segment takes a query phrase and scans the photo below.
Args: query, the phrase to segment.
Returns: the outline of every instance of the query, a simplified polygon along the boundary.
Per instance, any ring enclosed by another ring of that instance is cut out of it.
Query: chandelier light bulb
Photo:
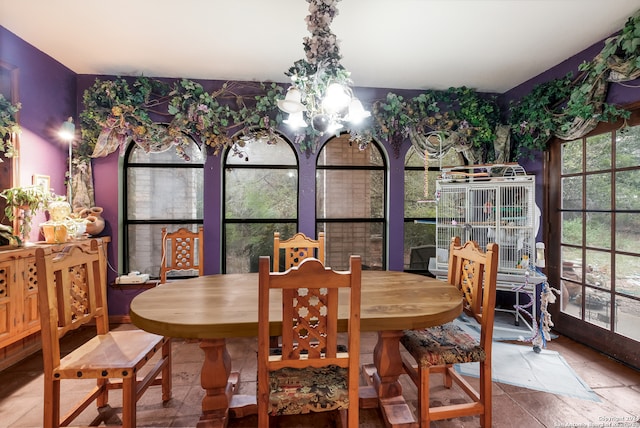
[[[325,110],[332,113],[336,113],[341,111],[345,109],[349,104],[351,98],[344,87],[340,84],[336,83],[331,83],[327,88],[326,92],[323,98],[322,105]]]
[[[370,112],[365,110],[360,100],[354,97],[351,101],[349,105],[347,120],[353,124],[357,124],[361,122],[366,118],[371,116]]]
[[[293,129],[295,129],[304,128],[308,126],[303,117],[303,113],[304,112],[300,111],[298,112],[289,114],[288,118],[283,121],[285,123]]]

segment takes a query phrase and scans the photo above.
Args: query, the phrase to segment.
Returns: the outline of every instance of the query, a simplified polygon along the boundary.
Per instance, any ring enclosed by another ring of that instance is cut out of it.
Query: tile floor
[[[601,398],[601,402],[588,401],[506,385],[494,382],[493,427],[612,427],[617,426],[640,427],[640,372],[622,365],[586,347],[560,336],[548,344],[548,349],[558,351]],[[199,374],[203,355],[197,343],[175,339],[173,367],[174,375],[172,400],[164,407],[161,402],[159,388],[150,389],[138,404],[138,425],[142,427],[194,427],[199,419],[203,391],[200,386]],[[42,379],[40,354],[36,354],[0,373],[0,428],[16,427],[40,427],[42,414]],[[241,371],[240,393],[255,393],[256,339],[228,339],[228,348],[233,360],[232,369]],[[332,427],[332,420],[315,414],[312,418],[289,418],[277,421],[275,426],[290,427]],[[384,426],[377,410],[361,410],[360,427],[375,428]],[[461,419],[433,422],[431,427],[478,427],[478,417],[467,417]],[[113,391],[110,412],[106,412],[102,425],[117,425],[120,399],[118,391]],[[375,334],[362,334],[362,362],[371,362],[371,354],[376,338]],[[90,388],[91,380],[86,385],[78,386],[76,382],[62,384],[64,398],[71,399],[79,394],[81,388]],[[415,406],[416,389],[402,376],[405,396],[411,406]],[[97,415],[95,408],[90,407],[76,420],[76,424],[88,425]],[[253,427],[257,425],[255,416],[230,421],[229,427]],[[445,390],[434,381],[433,390],[441,399],[455,398],[457,392]],[[65,340],[70,347],[83,336],[81,332],[66,336]]]

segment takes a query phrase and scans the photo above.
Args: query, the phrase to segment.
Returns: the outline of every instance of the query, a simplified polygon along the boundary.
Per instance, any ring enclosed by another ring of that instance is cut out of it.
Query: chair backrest
[[[325,262],[325,242],[324,232],[319,232],[317,240],[313,240],[302,233],[297,233],[289,239],[285,240],[280,240],[280,232],[274,232],[274,242],[273,271],[280,271],[280,256],[281,250],[284,250],[284,271],[292,267],[297,266],[306,258],[311,257],[318,259],[324,264]]]
[[[50,248],[36,248],[36,263],[39,306],[44,367],[47,372],[58,366],[60,362],[60,352],[59,339],[68,332],[76,329],[90,322],[95,322],[97,334],[106,334],[109,330],[106,285],[106,256],[102,241],[93,239],[88,246],[69,245],[58,253],[52,253]]]
[[[204,275],[204,249],[203,228],[201,225],[196,233],[182,227],[173,232],[167,232],[166,226],[162,228],[162,259],[160,271],[160,283],[165,283],[167,280],[167,273],[174,271],[197,271],[199,276]]]
[[[487,245],[486,252],[482,252],[476,241],[468,241],[462,246],[459,237],[453,237],[450,244],[449,257],[448,282],[458,287],[463,293],[464,312],[475,318],[481,327],[481,345],[485,347],[485,352],[490,352],[491,346],[487,350],[485,345],[490,344],[492,339],[495,308],[498,261],[498,244],[492,242]]]
[[[350,256],[350,272],[337,272],[325,267],[318,259],[306,258],[300,265],[285,272],[270,272],[270,261],[268,256],[261,256],[259,262],[259,280],[258,395],[269,394],[268,372],[285,367],[299,368],[335,365],[348,368],[350,389],[359,382],[360,316],[361,263],[360,256]],[[338,324],[338,305],[349,308],[347,352],[337,352]],[[282,350],[281,355],[270,356],[270,335],[277,334],[273,329],[273,318],[282,314]],[[348,305],[340,304],[339,299],[349,299]],[[358,406],[357,398],[353,405]]]

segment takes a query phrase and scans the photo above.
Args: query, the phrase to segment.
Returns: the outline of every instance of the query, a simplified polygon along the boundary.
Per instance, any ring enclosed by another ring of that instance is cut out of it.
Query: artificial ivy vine
[[[0,153],[4,153],[6,157],[11,157],[15,155],[14,151],[14,147],[12,143],[12,135],[20,131],[16,116],[21,107],[20,103],[13,104],[9,101],[0,93]]]
[[[123,148],[131,139],[145,149],[172,144],[183,157],[184,133],[196,137],[216,154],[228,146],[240,153],[242,142],[248,138],[261,138],[274,142],[277,128],[283,125],[284,116],[275,103],[284,97],[284,87],[274,83],[227,83],[210,94],[198,83],[185,79],[170,84],[158,79],[141,76],[134,79],[97,80],[83,95],[85,109],[81,112],[82,140],[75,153],[81,162]],[[511,160],[546,150],[549,140],[554,136],[567,139],[588,131],[600,121],[610,121],[629,117],[629,112],[604,102],[608,83],[632,80],[640,77],[640,11],[630,17],[619,35],[608,39],[599,55],[579,67],[580,74],[575,78],[570,74],[536,86],[529,94],[509,105],[507,124],[511,131]],[[372,119],[362,129],[347,129],[353,140],[363,147],[372,137],[389,141],[397,156],[409,133],[452,132],[466,145],[478,153],[477,159],[486,162],[493,160],[493,144],[500,121],[500,112],[494,96],[484,97],[465,86],[442,91],[428,90],[409,100],[393,93],[373,103]],[[20,131],[15,116],[21,105],[13,105],[0,95],[0,151],[12,156],[12,145],[6,135]],[[302,151],[314,151],[319,135],[311,130],[294,136]]]

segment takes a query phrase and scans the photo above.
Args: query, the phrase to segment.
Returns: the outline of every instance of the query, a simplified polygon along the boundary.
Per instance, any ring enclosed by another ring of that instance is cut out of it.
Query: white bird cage
[[[499,243],[498,289],[511,291],[525,282],[525,274],[536,261],[536,236],[538,231],[540,213],[535,203],[535,176],[527,174],[520,165],[513,164],[505,165],[476,165],[464,167],[444,168],[442,178],[436,182],[436,252],[435,263],[429,268],[436,276],[445,277],[448,269],[448,250],[452,237],[459,236],[461,241],[474,240],[484,251],[489,242]],[[545,276],[530,273],[528,292],[535,294],[535,285],[544,282]],[[523,318],[514,309],[517,324]],[[534,301],[533,308],[534,312],[536,306]],[[468,172],[472,167],[474,172]]]

